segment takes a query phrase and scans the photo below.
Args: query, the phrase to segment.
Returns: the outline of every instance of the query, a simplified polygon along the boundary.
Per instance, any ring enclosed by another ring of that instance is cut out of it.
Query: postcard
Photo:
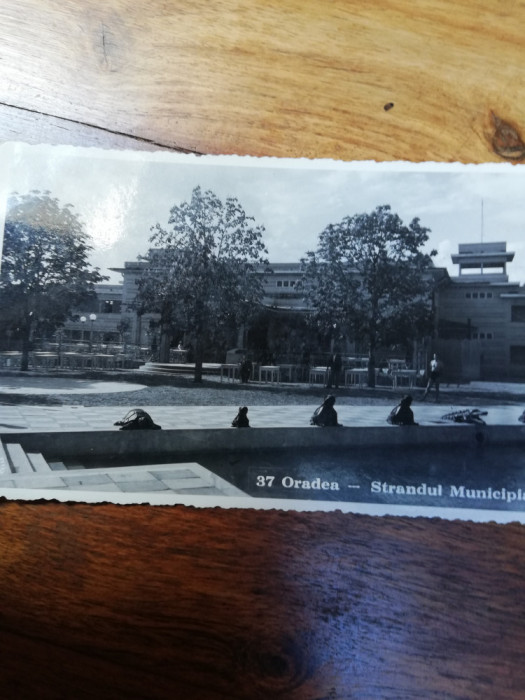
[[[210,507],[333,511],[525,523],[525,241],[523,237],[525,168],[519,165],[349,162],[154,153],[8,143],[1,145],[3,165],[0,181],[0,492],[2,498]]]

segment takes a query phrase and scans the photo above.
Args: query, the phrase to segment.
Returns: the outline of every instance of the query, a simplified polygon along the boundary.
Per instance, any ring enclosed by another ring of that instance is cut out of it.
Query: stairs
[[[42,454],[26,452],[20,444],[14,443],[4,443],[0,441],[0,488],[25,488],[62,489],[66,487],[62,479],[57,478],[56,473],[60,468],[60,463],[48,463]],[[64,470],[66,467],[61,465]]]
[[[66,464],[58,460],[47,461],[41,453],[27,453],[19,443],[0,442],[0,493],[8,489],[42,489],[131,493],[146,493],[157,492],[199,495],[245,496],[243,492],[196,462],[161,464],[149,464],[125,467],[116,467],[86,468],[77,461],[70,461]]]
[[[16,443],[4,443],[0,441],[0,481],[15,475],[23,476],[37,474],[43,475],[58,471],[67,469],[63,463],[59,462],[52,462],[48,463],[42,454],[38,453],[26,453],[22,446]]]
[[[34,452],[26,452],[22,446],[14,442],[0,442],[0,488],[28,488],[51,489],[66,489],[63,479],[58,479],[56,473],[60,465],[47,462],[42,454]]]

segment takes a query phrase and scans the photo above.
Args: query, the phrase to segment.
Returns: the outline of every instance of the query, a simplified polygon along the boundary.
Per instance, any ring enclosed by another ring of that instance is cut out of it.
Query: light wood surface
[[[253,2],[249,0],[176,0],[171,2],[28,0],[3,0],[0,9],[0,103],[18,108],[35,117],[39,137],[49,135],[40,115],[48,115],[81,125],[104,130],[120,147],[122,135],[155,144],[197,152],[352,159],[474,161],[499,160],[501,156],[520,159],[525,153],[519,130],[525,128],[525,89],[523,39],[525,12],[523,3],[510,0],[431,0],[363,2],[359,0],[298,0]],[[66,142],[75,128],[64,124]]]
[[[524,697],[524,650],[525,529],[521,526],[343,515],[128,506],[1,502],[0,509],[0,684],[4,698],[155,698],[332,700],[342,698],[484,698],[512,700]],[[525,4],[515,1],[379,0],[375,2],[312,0],[211,1],[71,0],[2,0],[0,7],[0,139],[142,149],[162,147],[199,152],[352,159],[471,161],[518,161],[524,158],[525,102],[523,43]]]

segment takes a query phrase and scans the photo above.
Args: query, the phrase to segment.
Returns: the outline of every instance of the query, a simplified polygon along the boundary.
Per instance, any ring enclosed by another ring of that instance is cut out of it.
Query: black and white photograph
[[[349,162],[151,153],[10,143],[2,145],[0,308],[0,494],[5,497],[97,502],[164,504],[413,515],[496,522],[525,521],[525,171],[522,166]]]

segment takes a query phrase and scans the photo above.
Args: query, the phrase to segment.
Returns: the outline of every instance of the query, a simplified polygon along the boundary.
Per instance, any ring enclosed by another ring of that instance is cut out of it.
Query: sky
[[[307,251],[316,249],[319,234],[328,224],[339,222],[346,216],[373,211],[378,205],[389,204],[407,225],[418,216],[422,225],[430,229],[426,252],[436,248],[435,264],[457,274],[450,257],[462,243],[507,241],[507,250],[515,252],[515,260],[506,267],[510,280],[525,284],[525,167],[506,164],[466,165],[317,161],[282,159],[178,155],[164,152],[152,153],[11,144],[2,144],[2,170],[0,177],[0,226],[2,231],[6,199],[11,192],[26,194],[34,190],[47,191],[63,205],[70,204],[83,223],[94,247],[91,263],[110,276],[110,282],[119,283],[122,275],[109,272],[109,268],[122,266],[148,251],[151,227],[158,223],[166,227],[171,207],[190,199],[193,188],[211,189],[222,201],[229,196],[236,197],[248,215],[265,228],[264,238],[270,262],[297,262]]]

